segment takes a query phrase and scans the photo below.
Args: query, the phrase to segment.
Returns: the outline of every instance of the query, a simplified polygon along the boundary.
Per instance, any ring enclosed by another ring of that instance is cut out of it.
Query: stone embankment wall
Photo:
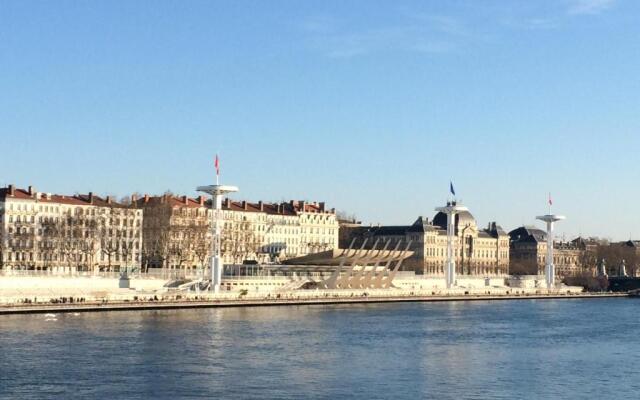
[[[446,289],[446,282],[444,278],[440,277],[432,277],[416,275],[417,276],[405,278],[397,278],[393,280],[393,285],[399,288],[410,290],[425,290],[434,289],[439,290]],[[463,277],[459,276],[457,279],[457,286],[463,289],[481,289],[495,287],[505,287],[506,285],[504,277],[492,277],[488,278],[478,277]]]
[[[36,298],[47,299],[66,297],[102,298],[110,294],[125,295],[131,295],[138,291],[147,292],[161,289],[168,280],[151,278],[139,279],[130,279],[130,289],[122,289],[118,286],[121,281],[117,278],[95,277],[83,277],[41,276],[37,277],[29,276],[1,276],[0,281],[0,301],[5,303],[10,299],[32,299]]]

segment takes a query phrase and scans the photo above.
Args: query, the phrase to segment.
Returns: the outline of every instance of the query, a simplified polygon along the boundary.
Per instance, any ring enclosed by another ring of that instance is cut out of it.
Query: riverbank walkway
[[[245,299],[241,297],[234,299],[201,299],[197,297],[182,299],[118,301],[58,303],[19,304],[0,306],[0,315],[17,314],[95,312],[118,311],[159,310],[199,308],[250,307],[305,305],[360,304],[367,303],[420,302],[475,301],[520,300],[573,299],[597,299],[617,297],[630,297],[627,293],[556,293],[552,294],[545,294],[467,295],[413,296],[368,296],[364,294],[351,297],[297,297],[293,297],[254,299]]]

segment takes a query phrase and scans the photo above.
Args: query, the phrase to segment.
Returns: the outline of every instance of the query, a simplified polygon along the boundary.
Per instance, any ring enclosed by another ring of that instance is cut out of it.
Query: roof
[[[408,232],[421,232],[438,231],[442,230],[440,226],[437,226],[428,221],[428,219],[421,216],[419,216],[413,224],[409,227]],[[444,230],[446,231],[446,227]]]
[[[376,236],[404,236],[409,228],[409,226],[355,226],[353,227],[347,227],[350,231],[355,232],[359,235]]]
[[[578,236],[578,237],[572,240],[571,243],[576,246],[580,246],[586,248],[588,247],[593,248],[602,244],[607,243],[601,239],[593,237],[587,237],[587,238],[580,236]],[[640,246],[640,242],[636,241],[636,246]]]
[[[351,249],[334,249],[322,252],[314,253],[299,257],[288,259],[282,262],[285,264],[292,265],[328,265],[335,266],[343,264],[348,265],[352,264],[365,265],[390,261],[396,261],[408,258],[415,253],[412,251],[375,249],[377,250],[367,249],[369,250]]]
[[[31,186],[29,189],[16,188],[11,186],[0,189],[0,199],[6,200],[8,198],[31,200],[41,203],[63,204],[70,205],[86,206],[109,207],[128,208],[129,206],[115,201],[107,197],[102,197],[95,195],[91,192],[87,194],[65,195],[45,193],[35,191]]]
[[[222,209],[226,210],[244,212],[262,212],[275,215],[287,215],[294,216],[303,212],[308,213],[331,214],[336,213],[333,209],[326,211],[323,203],[309,203],[292,200],[288,202],[274,203],[268,203],[260,201],[256,203],[244,201],[232,201],[227,197],[222,203]],[[166,203],[173,207],[184,207],[195,208],[202,207],[211,208],[211,200],[207,200],[202,196],[195,198],[190,198],[186,196],[162,195],[164,196],[150,196],[146,195],[135,202],[137,206],[143,208],[150,205],[156,205],[160,203]]]
[[[455,214],[455,226],[457,232],[458,226],[465,226],[469,224],[472,225],[476,225],[476,221],[472,214],[468,211],[462,211]],[[447,215],[442,212],[438,212],[433,219],[433,225],[439,226],[442,229],[447,230]]]
[[[523,226],[512,230],[509,234],[511,242],[522,243],[528,242],[535,243],[542,242],[546,241],[546,232],[540,229],[534,227],[528,226]]]
[[[504,231],[502,227],[495,222],[490,222],[488,228],[482,230],[481,232],[483,232],[490,237],[497,238],[501,236],[507,236],[508,234]]]

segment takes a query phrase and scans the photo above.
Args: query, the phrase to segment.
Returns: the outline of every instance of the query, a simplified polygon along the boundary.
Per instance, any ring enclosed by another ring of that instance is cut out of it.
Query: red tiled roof
[[[107,199],[91,194],[80,194],[71,196],[55,194],[50,194],[39,192],[33,192],[30,194],[29,190],[14,188],[12,196],[9,186],[4,188],[0,188],[0,199],[12,198],[21,199],[29,199],[44,203],[56,203],[72,205],[110,207],[127,207],[126,205],[113,201],[108,201]],[[38,196],[36,200],[36,195]]]
[[[227,198],[222,204],[222,209],[226,210],[248,212],[264,212],[268,214],[281,215],[296,215],[304,210],[304,212],[329,213],[333,213],[333,210],[329,211],[323,211],[324,207],[324,203],[307,203],[298,201],[294,201],[278,203],[263,203],[265,202],[252,203],[244,201],[232,201]],[[164,201],[172,207],[188,207],[192,208],[199,207],[205,207],[209,208],[211,205],[211,200],[207,200],[202,202],[198,201],[201,197],[195,199],[183,196],[163,195],[165,196],[146,196],[137,200],[135,204],[139,207],[143,207],[147,204],[154,205]]]
[[[262,202],[254,203],[242,201],[231,201],[227,198],[223,203],[223,210],[251,212],[264,212],[269,214],[286,215],[295,215],[300,212],[323,213],[333,213],[333,210],[326,210],[323,203],[310,203],[292,200],[288,202],[276,203],[266,203]],[[107,207],[126,207],[128,206],[93,194],[80,194],[71,196],[55,194],[38,193],[38,201],[46,203],[58,203],[62,204]],[[200,197],[196,199],[183,196],[163,195],[165,196],[147,196],[137,199],[134,203],[136,207],[144,207],[145,201],[154,204],[166,200],[171,207],[188,207],[193,208],[205,206],[210,207],[211,201]],[[35,200],[35,196],[31,194],[29,190],[14,188],[12,196],[9,187],[0,188],[0,200],[5,198],[30,199]]]
[[[186,197],[178,197],[170,195],[156,196],[146,196],[139,198],[135,201],[135,205],[140,208],[144,208],[145,204],[154,205],[165,202],[169,205],[173,207],[187,207],[194,208],[204,206],[196,199]]]

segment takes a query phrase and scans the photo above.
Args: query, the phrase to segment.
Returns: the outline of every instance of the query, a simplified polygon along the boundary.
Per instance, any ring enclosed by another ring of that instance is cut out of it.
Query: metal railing
[[[222,278],[224,280],[291,280],[291,276],[273,275],[256,276],[244,275],[223,275]]]

